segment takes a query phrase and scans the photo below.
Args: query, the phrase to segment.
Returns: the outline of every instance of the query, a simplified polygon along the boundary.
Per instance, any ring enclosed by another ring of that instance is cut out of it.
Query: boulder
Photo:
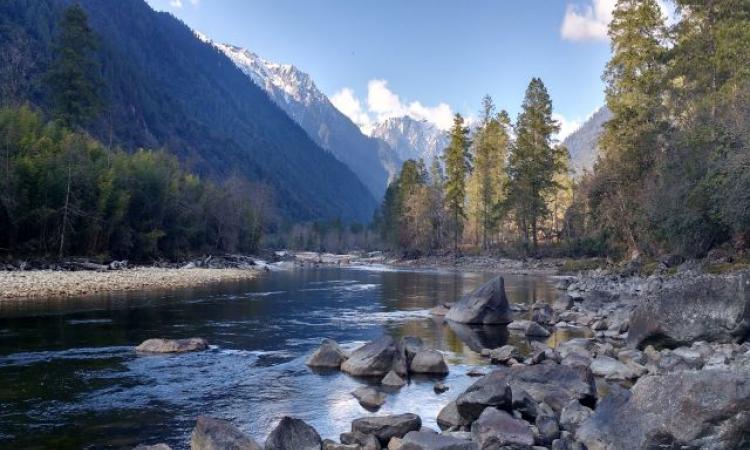
[[[521,355],[517,348],[512,345],[505,345],[501,347],[489,351],[489,356],[492,362],[492,363],[499,364],[497,363],[503,364],[507,363],[510,359],[519,359]]]
[[[384,394],[371,387],[367,387],[363,386],[352,392],[352,395],[359,401],[360,405],[369,410],[375,411],[381,407],[385,402],[386,398]]]
[[[232,450],[236,449],[249,450],[260,450],[263,448],[229,422],[221,420],[202,416],[197,419],[197,421],[191,435],[191,450]]]
[[[321,438],[315,429],[301,420],[285,416],[267,438],[265,445],[265,450],[320,450],[322,446],[322,442]]]
[[[356,431],[353,431],[340,434],[340,441],[346,445],[356,445],[358,450],[381,450],[381,445],[378,439],[373,434],[366,434]]]
[[[550,332],[538,323],[534,322],[530,322],[524,331],[526,336],[533,337],[550,337]]]
[[[391,370],[381,381],[381,385],[389,387],[401,387],[405,385],[406,381],[398,375],[395,371]]]
[[[636,378],[640,375],[627,365],[613,358],[606,356],[598,356],[590,363],[590,368],[594,375],[599,376],[611,381],[623,381]]]
[[[477,419],[486,408],[493,407],[504,409],[510,411],[512,406],[512,394],[507,371],[496,371],[479,379],[465,391],[457,397],[456,402],[457,409],[460,416],[471,422]]]
[[[534,322],[546,325],[552,322],[553,318],[553,307],[546,303],[535,303],[532,307],[532,313],[531,320]]]
[[[334,368],[338,369],[347,358],[345,353],[334,340],[328,339],[324,339],[321,344],[306,361],[307,366],[321,368]]]
[[[503,326],[489,325],[472,325],[462,324],[451,321],[446,321],[447,325],[456,335],[465,344],[473,351],[479,353],[484,349],[496,348],[506,344],[508,342],[509,334],[507,327]]]
[[[446,363],[442,354],[435,350],[422,350],[415,355],[411,361],[409,368],[409,371],[413,373],[420,374],[447,375],[449,371]]]
[[[535,425],[538,431],[540,444],[549,445],[560,436],[560,430],[558,422],[553,416],[547,415],[538,415],[535,421]]]
[[[534,445],[534,436],[531,427],[527,422],[515,418],[506,412],[495,408],[491,407],[484,410],[480,416],[472,425],[471,429],[473,440],[478,444],[480,449],[491,449],[500,448],[504,446],[530,446]]]
[[[182,353],[196,351],[200,351],[208,349],[208,342],[202,338],[174,339],[151,338],[143,342],[134,349],[137,351],[147,353]]]
[[[591,409],[580,404],[579,400],[573,400],[563,408],[560,415],[560,425],[564,430],[574,432],[580,424],[590,417],[594,413]]]
[[[442,408],[437,417],[437,425],[443,430],[454,428],[458,428],[467,426],[471,424],[471,420],[463,417],[459,414],[456,403],[455,401],[452,401]]]
[[[750,442],[750,388],[746,373],[720,369],[715,370],[683,371],[657,376],[648,376],[640,378],[630,391],[621,388],[612,390],[599,404],[591,417],[580,425],[575,436],[591,450],[612,450],[626,448],[700,448],[723,449],[746,448]]]
[[[478,450],[478,446],[474,443],[466,440],[434,433],[429,433],[417,431],[413,431],[406,434],[401,441],[400,450]]]
[[[414,336],[404,336],[400,342],[406,359],[407,365],[411,363],[416,354],[422,351],[425,347],[423,342],[421,338]]]
[[[433,389],[435,393],[440,394],[441,394],[448,391],[449,387],[443,383],[442,382],[438,382],[433,385]]]
[[[355,376],[378,376],[382,377],[394,368],[394,363],[398,358],[397,354],[398,350],[396,343],[390,336],[384,336],[355,350],[346,361],[341,364],[341,370]]]
[[[360,446],[357,444],[345,444],[337,443],[329,439],[323,440],[322,450],[360,450]]]
[[[512,321],[512,315],[504,289],[504,281],[502,277],[496,277],[462,298],[451,308],[446,316],[446,319],[460,323],[469,324],[506,324]]]
[[[691,343],[698,340],[718,342],[731,342],[747,338],[750,331],[750,276],[743,274],[724,276],[715,276],[705,275],[688,279],[680,279],[671,286],[663,289],[649,296],[634,309],[629,324],[627,342],[631,347],[642,348],[649,344],[660,346],[674,347]]]
[[[365,434],[370,434],[375,436],[383,447],[387,446],[391,438],[395,437],[402,438],[410,431],[419,431],[423,422],[418,415],[409,413],[395,415],[366,417],[353,420],[351,426],[351,430]]]

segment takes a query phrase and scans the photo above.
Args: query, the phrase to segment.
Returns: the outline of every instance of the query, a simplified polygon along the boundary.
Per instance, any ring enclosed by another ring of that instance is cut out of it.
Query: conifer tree
[[[470,130],[465,126],[464,119],[459,113],[454,116],[454,123],[450,133],[450,144],[444,151],[445,171],[446,176],[444,185],[446,209],[451,221],[454,240],[454,254],[458,256],[459,240],[463,231],[463,227],[465,218],[466,178],[471,166],[469,151],[470,143],[468,135]]]
[[[508,190],[509,205],[513,210],[526,242],[531,241],[535,251],[537,247],[539,220],[548,213],[546,199],[547,195],[558,187],[554,177],[562,170],[560,154],[563,150],[554,143],[553,136],[559,132],[559,125],[552,117],[552,101],[541,79],[534,77],[527,88],[521,112],[516,123],[516,139],[509,158],[507,170],[509,179]]]

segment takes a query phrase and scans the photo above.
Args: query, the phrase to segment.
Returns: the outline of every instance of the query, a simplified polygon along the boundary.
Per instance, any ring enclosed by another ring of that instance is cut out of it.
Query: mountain
[[[406,116],[386,120],[374,126],[371,136],[381,139],[391,147],[398,158],[402,161],[422,158],[427,165],[431,164],[434,157],[441,154],[448,145],[449,141],[447,134],[425,120],[416,120]]]
[[[142,0],[3,0],[0,4],[0,56],[13,54],[16,70],[0,70],[0,85],[17,86],[14,100],[29,102],[46,111],[49,107],[42,79],[51,59],[58,21],[64,8],[74,3],[80,4],[88,14],[90,25],[100,38],[99,59],[107,105],[99,121],[86,130],[104,142],[112,142],[128,150],[163,147],[178,156],[187,169],[207,177],[220,179],[233,174],[270,186],[280,213],[289,221],[327,220],[339,217],[344,220],[370,221],[377,203],[373,195],[347,166],[321,147],[260,88],[247,77],[224,53],[198,39],[188,27],[170,14],[155,12]]]
[[[569,135],[563,142],[570,152],[572,165],[575,171],[580,173],[583,170],[591,170],[598,156],[598,140],[603,130],[604,124],[613,117],[611,112],[605,105],[596,111],[586,122],[574,132]]]
[[[356,125],[333,105],[325,94],[318,89],[310,76],[292,65],[275,63],[264,59],[249,50],[227,44],[215,44],[204,36],[198,35],[205,41],[215,46],[227,56],[247,75],[259,86],[264,89],[271,99],[302,127],[317,144],[329,151],[354,172],[377,199],[383,196],[392,172],[389,162],[392,158],[389,154],[390,150],[377,140],[364,135]]]

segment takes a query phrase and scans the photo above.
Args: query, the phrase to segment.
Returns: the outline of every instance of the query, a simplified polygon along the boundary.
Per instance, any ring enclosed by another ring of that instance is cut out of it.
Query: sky
[[[562,124],[561,138],[572,131],[605,102],[601,74],[611,52],[606,32],[615,0],[172,0],[147,0],[154,9],[169,12],[215,41],[244,47],[271,61],[293,64],[311,75],[316,84],[340,109],[365,130],[379,120],[404,114],[429,121],[443,129],[448,128],[456,111],[469,118],[478,116],[482,97],[487,94],[491,95],[499,109],[507,109],[513,118],[519,112],[525,89],[532,77],[541,77],[550,92],[556,117]]]

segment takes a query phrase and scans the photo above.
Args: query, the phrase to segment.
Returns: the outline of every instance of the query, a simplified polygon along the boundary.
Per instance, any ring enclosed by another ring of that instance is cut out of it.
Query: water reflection
[[[304,366],[304,358],[326,336],[350,348],[387,333],[394,336],[418,335],[430,346],[444,351],[452,367],[445,381],[451,391],[440,396],[432,392],[433,379],[413,379],[401,390],[390,393],[380,413],[418,412],[426,425],[435,427],[435,416],[441,407],[474,381],[464,373],[485,362],[476,352],[483,347],[495,347],[509,341],[523,346],[524,338],[508,334],[504,327],[469,327],[446,323],[429,315],[429,309],[437,304],[452,301],[489,279],[492,275],[431,271],[375,271],[327,268],[273,273],[259,279],[180,291],[108,295],[93,298],[0,303],[0,448],[43,448],[126,447],[142,442],[166,441],[176,448],[185,448],[196,415],[206,414],[229,419],[261,441],[282,414],[294,415],[308,421],[325,437],[334,437],[347,429],[352,418],[368,414],[349,393],[366,382],[335,372],[314,373]],[[169,356],[138,356],[131,348],[142,340],[157,336],[178,338],[202,335],[213,344],[208,352]],[[555,289],[539,277],[506,277],[506,288],[510,302],[552,301]]]

